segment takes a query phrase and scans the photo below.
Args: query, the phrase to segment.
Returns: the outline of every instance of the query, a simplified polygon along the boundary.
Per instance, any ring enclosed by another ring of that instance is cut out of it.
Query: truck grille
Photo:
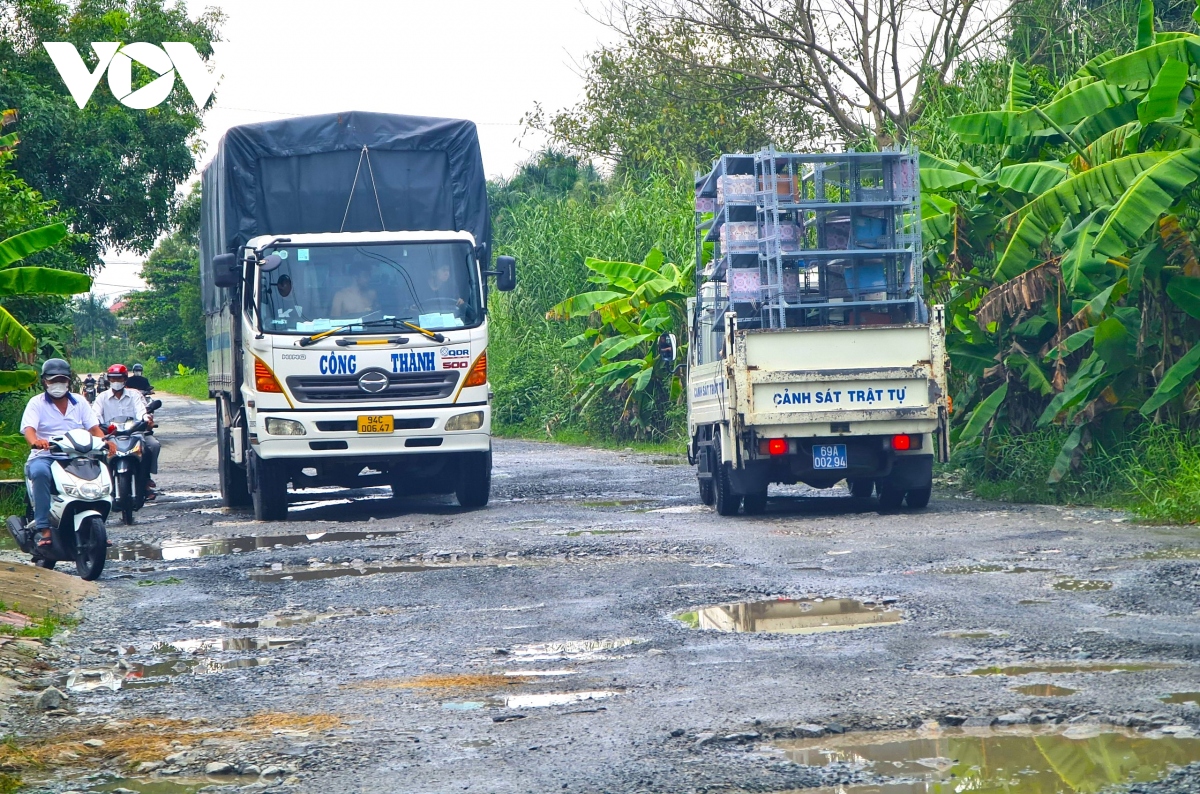
[[[417,418],[395,417],[394,422],[394,430],[428,429],[434,426],[435,418]],[[315,422],[317,429],[323,432],[342,432],[357,431],[357,420],[332,420],[330,421],[319,421]]]
[[[460,375],[457,371],[413,373],[387,373],[388,383],[385,389],[374,392],[367,392],[359,388],[358,379],[363,374],[327,376],[290,376],[285,379],[289,389],[298,401],[310,403],[353,402],[381,402],[394,400],[438,399],[448,397],[454,390]]]

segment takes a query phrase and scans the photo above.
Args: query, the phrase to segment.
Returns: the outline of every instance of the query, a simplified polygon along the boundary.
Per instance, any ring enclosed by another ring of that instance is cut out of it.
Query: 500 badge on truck
[[[470,347],[444,347],[439,350],[442,357],[442,369],[464,369],[468,368],[470,359]]]

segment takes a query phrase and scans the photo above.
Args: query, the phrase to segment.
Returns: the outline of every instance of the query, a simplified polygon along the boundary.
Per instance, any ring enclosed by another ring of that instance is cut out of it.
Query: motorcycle
[[[11,535],[23,552],[30,554],[38,567],[52,569],[57,562],[74,560],[79,576],[86,580],[95,580],[101,575],[107,555],[107,536],[106,521],[111,509],[111,479],[104,461],[107,455],[107,443],[82,429],[74,429],[61,436],[49,438],[50,456],[54,462],[52,466],[51,546],[37,547],[39,532],[35,529],[32,518],[32,506],[27,502],[26,517],[9,516],[6,523]],[[32,494],[32,482],[26,479],[27,492]]]
[[[94,404],[97,396],[96,380],[90,376],[84,381],[84,395],[89,404]]]
[[[108,437],[115,442],[116,452],[109,460],[108,464],[113,485],[113,507],[120,512],[124,525],[134,524],[133,512],[143,507],[146,500],[148,476],[142,463],[144,449],[142,436],[149,431],[146,421],[131,418],[118,418],[107,427]],[[162,404],[160,400],[154,400],[146,406],[150,414],[158,410]]]

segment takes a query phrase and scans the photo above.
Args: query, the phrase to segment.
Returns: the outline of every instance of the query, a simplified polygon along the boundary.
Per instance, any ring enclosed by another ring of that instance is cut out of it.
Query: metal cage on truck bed
[[[788,154],[768,147],[755,154],[721,155],[710,172],[696,178],[697,313],[708,314],[714,330],[719,330],[727,310],[736,313],[739,328],[791,328],[821,326],[895,325],[928,320],[922,296],[918,155],[914,149],[832,154]]]

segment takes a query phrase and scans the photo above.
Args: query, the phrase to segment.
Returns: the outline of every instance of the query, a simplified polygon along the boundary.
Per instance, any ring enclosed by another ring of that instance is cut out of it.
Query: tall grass
[[[613,440],[623,438],[615,402],[600,401],[585,413],[575,411],[571,373],[583,355],[580,349],[564,349],[561,344],[584,329],[584,320],[564,323],[544,319],[552,305],[589,288],[584,260],[589,257],[639,262],[657,244],[671,262],[684,263],[694,256],[692,176],[684,173],[668,173],[641,179],[629,177],[611,179],[601,191],[559,196],[533,195],[502,207],[495,220],[496,252],[518,258],[518,286],[514,292],[489,297],[491,336],[489,343],[490,380],[496,393],[495,421],[500,432],[554,436],[554,432],[569,430],[589,438]],[[676,428],[682,425],[682,409],[673,408]]]
[[[1055,486],[1045,480],[1068,433],[1062,428],[1050,428],[1021,435],[997,434],[990,439],[986,452],[980,447],[955,456],[954,463],[964,469],[964,483],[982,498],[1016,502],[1052,504],[1091,504],[1128,509],[1149,521],[1171,523],[1193,523],[1200,520],[1200,434],[1160,425],[1143,425],[1120,439],[1094,444],[1077,469]]]

